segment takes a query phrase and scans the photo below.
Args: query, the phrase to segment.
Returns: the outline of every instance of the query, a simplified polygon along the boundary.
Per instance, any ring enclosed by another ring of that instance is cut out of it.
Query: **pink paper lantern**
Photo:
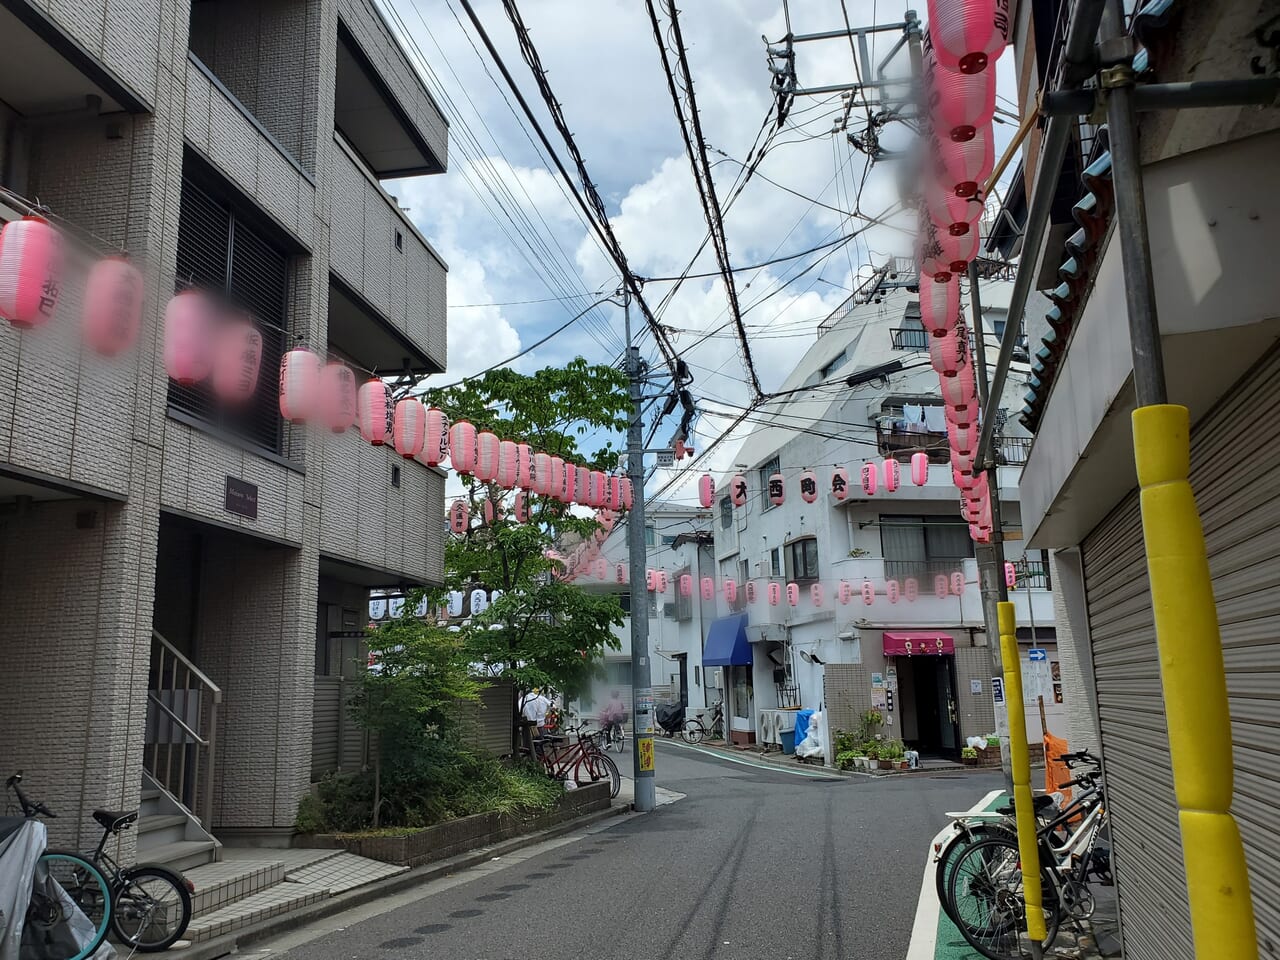
[[[899,582],[895,579],[887,579],[885,583],[886,593],[886,597],[891,604],[896,604],[900,598],[901,590]]]
[[[515,485],[524,490],[528,491],[533,489],[534,454],[530,445],[526,443],[517,443],[517,450]]]
[[[533,460],[532,487],[532,492],[540,496],[546,496],[550,494],[552,489],[552,457],[548,454],[540,452],[534,455]]]
[[[966,198],[976,196],[984,182],[991,175],[994,165],[994,151],[991,129],[989,125],[979,128],[969,141],[957,142],[949,138],[933,141],[938,163],[936,174],[942,189],[953,191],[957,197]]]
[[[516,441],[502,440],[499,445],[498,468],[495,479],[498,485],[505,489],[510,489],[515,486],[518,464],[519,449]]]
[[[206,295],[199,291],[192,289],[182,291],[170,299],[166,307],[164,322],[164,364],[169,377],[183,386],[191,386],[205,379],[209,374],[212,361],[212,307]],[[4,306],[0,303],[0,314],[4,313]]]
[[[632,484],[629,478],[623,478],[622,483],[622,503],[623,509],[630,510],[633,503],[633,493]]]
[[[975,198],[962,198],[955,196],[954,191],[943,189],[936,181],[930,180],[924,188],[923,198],[930,222],[939,235],[945,234],[959,236],[978,232],[975,228],[984,210],[983,202]]]
[[[934,579],[935,596],[939,599],[945,599],[949,594],[949,584],[948,577],[943,574],[937,574]]]
[[[356,423],[358,403],[358,390],[355,372],[343,362],[333,362],[325,365],[321,372],[321,419],[332,433],[341,434]]]
[[[608,503],[608,477],[604,471],[598,470],[592,470],[589,474],[589,505],[595,507],[606,507]]]
[[[690,597],[692,594],[693,579],[691,575],[687,574],[683,574],[679,576],[678,585],[678,589],[681,597]]]
[[[979,431],[977,425],[960,426],[953,423],[948,423],[948,437],[951,448],[958,451],[972,453],[976,452]]]
[[[954,377],[939,377],[940,392],[945,404],[955,407],[957,411],[971,406],[977,411],[977,400],[975,378],[972,364],[965,364],[958,369]]]
[[[522,524],[528,522],[528,495],[526,491],[520,490],[515,495],[513,501],[513,514],[514,518],[517,522]]]
[[[713,600],[715,597],[715,585],[714,578],[707,576],[703,576],[700,582],[701,594],[702,600]]]
[[[629,583],[629,570],[626,564],[618,562],[615,566],[615,582],[619,584],[625,584]]]
[[[453,502],[450,509],[450,528],[454,534],[462,534],[466,532],[469,522],[469,509],[466,500],[458,499]]]
[[[449,455],[449,422],[444,412],[438,408],[428,407],[425,411],[425,431],[422,451],[415,458],[419,462],[432,467],[439,466]]]
[[[785,482],[782,473],[773,473],[768,480],[768,490],[770,503],[773,505],[783,505],[785,498]]]
[[[141,272],[125,257],[111,256],[98,261],[91,267],[85,284],[82,329],[86,344],[99,355],[110,357],[118,355],[130,347],[136,341],[141,325],[144,296],[144,280]],[[258,354],[260,360],[261,346],[259,334]],[[255,363],[254,382],[256,386],[257,372]]]
[[[727,604],[732,605],[736,603],[738,594],[738,585],[735,579],[730,578],[726,578],[723,582],[723,592],[724,598]]]
[[[1006,561],[1004,564],[1004,577],[1006,586],[1010,588],[1016,587],[1017,581],[1016,569],[1013,563]]]
[[[608,479],[608,505],[611,510],[620,510],[622,507],[622,477],[615,475],[611,475]]]
[[[873,605],[875,598],[875,589],[871,579],[864,579],[861,586],[861,594],[864,605]]]
[[[980,238],[978,231],[973,231],[960,235],[955,235],[947,231],[935,232],[941,257],[951,274],[962,274],[967,270],[968,264],[976,258],[979,252]]]
[[[944,413],[947,423],[965,427],[977,424],[980,412],[977,404],[973,403],[958,407],[944,406]]]
[[[394,416],[394,403],[390,388],[381,379],[373,378],[361,385],[357,395],[357,406],[359,431],[364,439],[371,444],[379,446],[384,445],[391,436]]]
[[[767,590],[768,602],[770,606],[777,606],[781,603],[782,589],[780,584],[771,582],[768,586]]]
[[[497,479],[501,445],[500,439],[490,431],[480,431],[476,437],[476,457],[474,474],[477,480],[488,482]]]
[[[990,530],[982,528],[972,523],[969,528],[971,538],[975,543],[985,544],[990,542]]]
[[[865,495],[870,496],[875,496],[878,487],[879,471],[876,464],[872,463],[865,463],[861,469],[861,483]]]
[[[659,570],[657,576],[657,589],[659,593],[665,593],[669,586],[669,574],[664,570]]]
[[[980,474],[976,477],[970,472],[963,472],[953,466],[952,476],[954,485],[966,494],[974,490],[980,482],[985,482],[985,474]]]
[[[815,607],[822,607],[824,602],[824,590],[821,582],[815,582],[810,585],[810,599]]]
[[[922,486],[926,484],[928,480],[929,468],[929,459],[927,454],[923,452],[918,452],[912,455],[911,462],[911,476],[913,484],[917,486]]]
[[[963,572],[956,571],[951,574],[950,579],[951,592],[957,596],[963,595],[965,588],[965,578]]]
[[[927,109],[934,129],[951,140],[962,142],[971,139],[978,129],[991,124],[995,113],[996,91],[995,70],[985,70],[969,73],[960,73],[940,68],[931,49],[925,58],[925,80]]]
[[[605,558],[601,557],[593,561],[593,572],[596,579],[602,581],[606,579],[608,575],[608,562]]]
[[[651,592],[656,592],[658,582],[657,571],[651,568],[646,570],[646,583],[647,589]]]
[[[799,596],[799,588],[798,584],[791,582],[786,585],[786,596],[789,605],[793,607],[798,606]]]
[[[972,473],[974,464],[974,456],[972,452],[967,452],[952,450],[950,459],[953,470],[960,472],[962,474]]]
[[[576,467],[571,461],[562,461],[561,474],[561,482],[553,495],[562,502],[568,504],[574,501],[576,478]]]
[[[32,329],[42,325],[52,317],[56,309],[62,280],[63,259],[61,234],[43,218],[27,216],[7,223],[0,230],[0,315],[20,329]]]
[[[919,584],[917,579],[913,577],[907,577],[904,582],[903,592],[905,597],[908,602],[914,602],[918,599],[919,591]]]
[[[564,459],[553,455],[550,459],[550,486],[549,495],[554,498],[563,500],[566,465]]]
[[[747,604],[754,605],[757,601],[757,583],[753,580],[748,580],[744,586],[744,593]]]
[[[1010,28],[1007,0],[928,0],[928,44],[939,65],[944,69],[964,74],[978,73],[986,69],[992,60],[997,59],[1007,41]]]
[[[921,219],[916,254],[919,276],[922,282],[931,278],[934,282],[951,282],[952,272],[948,260],[938,239],[937,231],[929,220]]]
[[[802,500],[807,503],[812,503],[816,501],[818,496],[818,490],[816,478],[816,474],[811,470],[806,470],[801,473],[799,480],[799,487]]]
[[[960,307],[959,283],[941,282],[924,277],[920,278],[920,308],[922,325],[934,337],[942,336],[955,329]]]
[[[709,474],[704,474],[699,479],[698,490],[699,488],[699,499],[700,505],[704,508],[708,508],[712,506],[715,494],[713,477]]]
[[[247,316],[241,316],[226,323],[217,333],[212,367],[211,386],[216,396],[225,403],[235,406],[244,404],[255,394],[258,383],[263,345],[263,335]]]
[[[833,471],[831,481],[831,492],[837,501],[843,501],[847,498],[849,491],[849,475],[848,470],[842,467],[836,467]]]
[[[318,413],[321,361],[311,350],[302,345],[285,353],[281,359],[279,373],[279,411],[284,419],[295,424],[303,424]]]
[[[744,476],[740,474],[735,474],[730,481],[730,496],[732,504],[736,508],[744,506],[747,499],[747,483]]]
[[[449,434],[450,457],[452,469],[462,475],[474,474],[477,466],[477,431],[475,426],[467,421],[463,420],[455,423],[450,427]]]
[[[896,459],[888,458],[883,461],[882,466],[882,473],[885,490],[890,493],[896,492],[900,481],[900,472],[901,468],[899,463]]]
[[[483,505],[484,523],[487,526],[492,526],[496,520],[502,519],[500,509],[493,500],[486,498]]]
[[[413,398],[405,398],[395,404],[393,419],[393,445],[396,452],[406,459],[410,459],[421,453],[425,446],[426,432],[426,408],[421,402]]]

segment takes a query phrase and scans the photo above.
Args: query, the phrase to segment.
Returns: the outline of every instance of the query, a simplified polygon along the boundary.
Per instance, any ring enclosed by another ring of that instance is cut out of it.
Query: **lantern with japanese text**
[[[882,466],[882,473],[885,490],[890,493],[896,492],[899,485],[901,468],[900,464],[896,459],[888,458],[883,461]]]
[[[871,579],[864,579],[861,586],[861,594],[864,605],[873,605],[875,598],[875,589]]]
[[[877,464],[873,463],[864,463],[861,469],[861,483],[865,495],[872,496],[876,494],[878,488],[879,476],[879,470]]]
[[[548,454],[539,451],[533,456],[532,492],[541,496],[550,495],[552,488],[552,457]]]
[[[62,238],[59,232],[43,218],[27,216],[7,223],[0,230],[0,315],[17,328],[30,329],[43,325],[54,315],[59,297],[63,265]]]
[[[959,283],[943,282],[922,278],[920,282],[920,308],[922,325],[933,337],[942,336],[955,327],[960,307]]]
[[[819,582],[815,582],[810,585],[810,599],[815,607],[822,607],[824,602],[824,590],[823,585]]]
[[[702,600],[713,600],[715,596],[715,585],[714,578],[707,576],[703,576],[700,582],[701,594]]]
[[[901,588],[899,582],[895,579],[890,578],[885,581],[885,591],[888,601],[892,604],[896,604],[900,598],[901,592]]]
[[[514,518],[517,522],[522,524],[528,522],[528,495],[526,491],[520,490],[515,495],[513,501],[513,514]]]
[[[657,573],[657,591],[664,594],[668,588],[670,580],[668,573],[664,570],[659,570]]]
[[[290,423],[303,424],[316,415],[318,408],[321,361],[311,350],[304,346],[298,346],[284,354],[281,359],[279,373],[279,408],[281,416]]]
[[[216,396],[225,403],[235,406],[242,405],[252,398],[257,389],[263,345],[262,334],[246,314],[227,321],[217,333],[211,375],[211,386]],[[325,398],[322,391],[321,402]]]
[[[678,579],[678,592],[681,597],[688,597],[692,596],[693,578],[690,574],[681,574]]]
[[[336,434],[343,433],[356,423],[358,403],[358,389],[355,372],[343,362],[332,362],[325,365],[321,372],[321,418],[330,431]]]
[[[359,389],[357,397],[357,406],[359,430],[363,438],[372,445],[384,445],[391,435],[394,415],[394,401],[389,386],[377,377],[365,382]]]
[[[837,501],[842,501],[846,499],[848,495],[849,481],[849,474],[846,468],[841,467],[837,467],[832,471],[831,484],[831,493]]]
[[[206,294],[194,289],[178,292],[167,304],[164,319],[164,364],[169,377],[183,386],[191,386],[205,379],[209,374],[212,361],[212,306]],[[0,315],[5,315],[3,305],[0,305]]]
[[[622,482],[623,478],[617,475],[610,475],[608,478],[608,490],[607,503],[610,510],[620,510],[622,506]]]
[[[773,505],[783,505],[785,498],[785,484],[783,475],[780,473],[773,473],[768,480],[768,490],[769,502]]]
[[[609,565],[607,559],[603,557],[599,557],[594,560],[592,566],[593,572],[595,579],[602,581],[607,578]]]
[[[948,577],[944,574],[937,574],[934,578],[934,584],[935,596],[939,599],[945,599],[949,594],[949,584]]]
[[[735,579],[729,578],[725,578],[723,582],[723,593],[726,603],[731,606],[736,603],[738,594],[738,585]]]
[[[959,412],[963,408],[977,408],[977,399],[973,364],[965,364],[959,368],[955,376],[939,378],[940,392],[946,404],[955,408]]]
[[[646,570],[646,587],[651,592],[656,592],[658,583],[657,571],[654,569],[650,568]]]
[[[707,508],[711,507],[714,501],[714,478],[709,474],[704,474],[699,479],[698,487],[700,504],[703,508]]]
[[[911,475],[913,484],[917,486],[923,486],[928,482],[929,462],[928,455],[923,452],[918,452],[912,455],[911,462]]]
[[[918,274],[922,281],[930,279],[934,282],[951,282],[952,272],[938,237],[938,231],[926,217],[920,221],[916,252]]]
[[[1004,564],[1004,577],[1006,586],[1010,588],[1016,587],[1017,581],[1017,576],[1016,569],[1013,563],[1006,561]]]
[[[608,475],[602,470],[592,470],[589,474],[589,505],[595,507],[608,507]]]
[[[919,584],[917,579],[913,577],[909,577],[905,579],[903,587],[903,594],[908,602],[914,602],[918,599],[919,591]]]
[[[549,459],[548,473],[549,485],[546,494],[560,500],[564,485],[565,463],[562,458],[552,455]]]
[[[404,458],[412,458],[422,451],[425,443],[426,429],[426,408],[418,399],[406,398],[397,402],[394,409],[393,432],[393,447]]]
[[[120,354],[134,343],[141,327],[144,292],[144,280],[141,272],[126,257],[112,256],[98,261],[91,267],[85,283],[82,329],[86,344],[99,355],[110,357]],[[256,387],[257,373],[256,364],[253,379]]]
[[[505,489],[510,489],[514,487],[517,473],[519,449],[515,441],[502,440],[499,445],[498,468],[495,479],[498,485]]]
[[[987,126],[978,129],[973,137],[967,141],[959,142],[947,138],[939,140],[935,138],[933,144],[938,162],[937,176],[943,189],[952,190],[957,197],[965,198],[977,195],[986,178],[991,174],[994,166],[994,151],[991,128]],[[976,231],[970,233],[976,235]]]
[[[425,415],[425,433],[423,449],[417,459],[428,466],[439,466],[449,455],[449,421],[444,411],[434,407],[427,407]]]
[[[488,596],[483,589],[477,588],[470,591],[470,612],[473,616],[482,613],[488,608],[489,602]]]
[[[818,494],[816,475],[812,470],[806,470],[801,473],[799,480],[799,487],[802,500],[807,503],[812,503],[816,501]]]
[[[754,605],[757,601],[757,583],[753,580],[747,580],[744,586],[744,593],[747,604]]]
[[[451,466],[455,472],[465,475],[474,473],[477,465],[477,431],[474,425],[462,419],[450,426],[449,437]]]
[[[740,474],[734,474],[730,481],[730,498],[732,503],[735,508],[744,506],[747,499],[747,483],[744,476]]]
[[[963,595],[965,588],[965,578],[963,572],[956,571],[951,574],[950,579],[951,593],[957,596]]]
[[[837,595],[839,602],[843,605],[847,605],[851,600],[854,592],[851,584],[845,580],[840,580],[838,586]]]
[[[939,68],[932,50],[925,58],[925,84],[927,91],[927,107],[934,131],[954,141],[962,142],[972,139],[977,131],[990,125],[995,114],[996,84],[995,70],[961,73]]]
[[[466,533],[469,521],[469,508],[467,502],[461,498],[453,502],[450,508],[450,529],[456,534]]]
[[[618,562],[615,566],[615,582],[619,584],[625,584],[629,583],[629,570],[626,564]]]
[[[533,489],[534,454],[530,445],[526,443],[517,443],[515,485],[524,490],[529,491]]]
[[[554,496],[563,503],[568,504],[574,502],[576,483],[577,466],[568,460],[562,461],[561,472],[561,481],[557,490],[552,492]]]
[[[629,478],[622,478],[622,505],[623,509],[630,510],[633,503],[633,493],[632,484]]]
[[[991,61],[998,58],[1007,42],[1010,27],[1007,0],[927,0],[928,18],[928,46],[940,66],[947,70],[965,74],[977,73],[986,69]]]
[[[502,516],[500,506],[491,499],[486,497],[483,506],[484,525],[488,526],[492,526],[496,520],[500,520]]]
[[[792,582],[786,585],[786,596],[789,605],[793,607],[797,606],[799,601],[799,584]]]
[[[928,338],[931,366],[939,376],[948,378],[956,376],[967,358],[967,339],[961,336],[958,329],[948,330],[943,336],[932,336]]]
[[[476,437],[476,456],[474,474],[476,479],[485,482],[493,481],[497,478],[499,464],[501,440],[490,431],[480,431]]]
[[[774,582],[768,583],[767,591],[768,603],[772,606],[777,606],[781,602],[782,594],[782,586]]]

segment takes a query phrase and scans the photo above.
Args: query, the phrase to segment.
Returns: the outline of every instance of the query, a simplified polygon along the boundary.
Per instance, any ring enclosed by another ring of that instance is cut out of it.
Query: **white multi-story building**
[[[900,261],[884,267],[819,326],[819,338],[802,359],[739,452],[732,472],[718,483],[714,525],[720,619],[711,629],[704,664],[722,667],[731,738],[738,743],[778,741],[771,710],[824,707],[829,730],[857,730],[861,712],[877,705],[887,717],[884,732],[927,754],[956,757],[965,737],[994,732],[992,646],[986,632],[974,550],[953,483],[937,376],[930,365],[913,269]],[[1028,573],[1013,593],[1024,654],[1034,646],[1048,650],[1046,664],[1056,661],[1053,605],[1046,558],[1021,551],[1017,480],[1027,443],[1024,430],[1006,422],[999,432],[1000,482],[1008,556]],[[1002,332],[1009,286],[994,263],[982,265],[985,332]],[[865,495],[858,477],[864,462],[882,467],[887,457],[902,461],[902,481],[896,492]],[[908,461],[920,450],[928,454],[931,464],[926,485],[912,485]],[[756,602],[748,603],[742,588],[731,606],[722,589],[725,580],[755,584]],[[728,483],[735,472],[745,478],[749,491],[744,506],[733,506]],[[836,467],[849,470],[849,495],[842,501],[829,492]],[[817,473],[817,501],[802,500],[798,478],[807,470]],[[785,502],[771,504],[767,480],[779,472],[785,479]],[[1061,727],[1052,687],[1045,687],[1048,726]],[[775,606],[768,601],[768,585],[780,585],[783,599]],[[787,584],[796,584],[800,599],[794,606],[785,598]],[[855,593],[846,605],[838,597],[841,580]],[[875,589],[871,604],[864,603],[861,591],[865,580]],[[946,578],[946,596],[935,597],[935,577]],[[895,603],[887,593],[890,579],[901,593]],[[810,593],[816,583],[824,593],[820,605]],[[1011,386],[1008,397],[1011,407],[1022,388]]]

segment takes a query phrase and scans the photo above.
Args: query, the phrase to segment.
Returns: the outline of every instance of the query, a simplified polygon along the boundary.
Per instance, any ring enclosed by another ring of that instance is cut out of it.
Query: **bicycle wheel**
[[[181,937],[190,922],[192,906],[186,883],[180,875],[164,867],[156,865],[140,865],[121,872],[121,884],[116,888],[111,917],[112,928],[116,936],[125,944],[142,952],[157,952],[165,950]]]
[[[580,785],[607,780],[610,784],[610,798],[616,798],[620,789],[620,774],[612,759],[602,753],[588,752],[575,764],[572,774],[573,781]]]
[[[935,887],[939,903],[952,921],[956,923],[956,919],[952,914],[952,907],[949,896],[949,883],[955,865],[961,855],[975,843],[992,836],[1010,837],[1014,835],[1005,827],[995,823],[980,823],[967,826],[966,830],[958,832],[946,843],[936,858]]]
[[[706,732],[701,720],[696,718],[687,719],[681,731],[682,737],[687,743],[694,744],[700,743],[704,737]]]
[[[625,751],[626,739],[625,731],[619,726],[615,728],[613,735],[612,745],[616,752],[620,754]]]
[[[111,908],[111,891],[100,869],[76,853],[48,850],[37,861],[35,882],[22,933],[22,952],[50,960],[84,960],[93,955],[105,939],[109,928]]]
[[[1025,910],[1021,862],[1016,841],[1007,837],[990,837],[968,847],[957,858],[949,880],[948,897],[951,907],[949,913],[967,942],[989,960],[1019,960],[1023,957],[1018,936],[1025,928]],[[1057,886],[1049,869],[1041,868],[1042,904],[1047,935],[1043,945],[1047,948],[1055,937],[1060,918]]]

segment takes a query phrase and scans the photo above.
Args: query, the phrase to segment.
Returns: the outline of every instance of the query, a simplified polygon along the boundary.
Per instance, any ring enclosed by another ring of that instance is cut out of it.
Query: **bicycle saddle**
[[[93,818],[106,829],[115,833],[135,822],[139,816],[138,811],[118,812],[99,808],[94,810],[92,814]]]
[[[1033,809],[1037,813],[1053,804],[1053,798],[1049,795],[1042,795],[1034,797]],[[1010,803],[997,808],[994,812],[1004,815],[1014,815],[1014,806]]]

